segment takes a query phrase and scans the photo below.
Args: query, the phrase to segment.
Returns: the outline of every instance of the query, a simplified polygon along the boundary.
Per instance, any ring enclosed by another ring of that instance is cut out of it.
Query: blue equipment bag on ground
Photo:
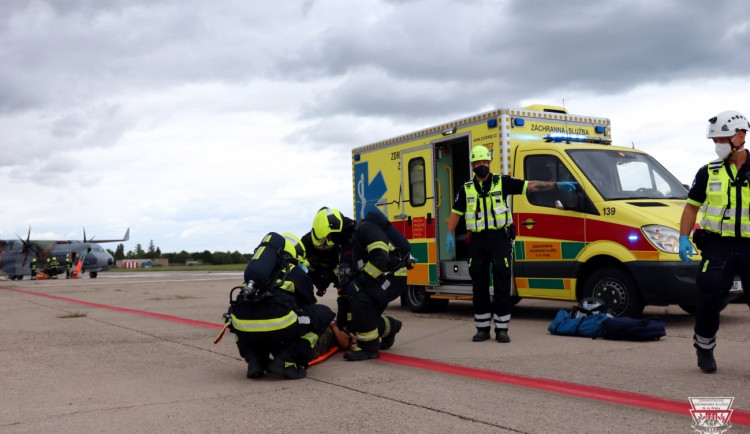
[[[554,319],[548,328],[549,332],[555,335],[575,336],[579,336],[595,338],[602,336],[602,323],[611,318],[607,314],[599,313],[588,315],[584,317],[571,318],[571,314],[564,310],[559,310]]]
[[[602,337],[606,339],[617,340],[625,340],[640,341],[657,340],[661,337],[666,335],[665,326],[664,322],[655,318],[647,318],[639,319],[627,317],[619,317],[606,320],[603,324]]]

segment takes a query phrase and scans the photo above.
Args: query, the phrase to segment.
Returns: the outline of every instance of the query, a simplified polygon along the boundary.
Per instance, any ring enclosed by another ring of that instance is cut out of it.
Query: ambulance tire
[[[638,317],[642,314],[644,307],[634,281],[628,273],[617,267],[604,267],[592,273],[587,280],[584,292],[585,297],[594,297],[599,298],[607,302],[612,307],[614,316]]]
[[[408,285],[406,290],[401,295],[401,307],[407,307],[415,313],[424,313],[440,311],[444,310],[447,307],[449,300],[445,299],[432,299],[427,292],[424,286],[412,285]]]

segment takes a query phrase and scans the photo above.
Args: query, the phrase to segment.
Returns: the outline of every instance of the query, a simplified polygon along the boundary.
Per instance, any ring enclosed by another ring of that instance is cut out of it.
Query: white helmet
[[[733,137],[738,131],[743,130],[747,131],[750,130],[750,122],[740,113],[736,111],[725,111],[710,119],[706,134],[709,139],[724,137]]]

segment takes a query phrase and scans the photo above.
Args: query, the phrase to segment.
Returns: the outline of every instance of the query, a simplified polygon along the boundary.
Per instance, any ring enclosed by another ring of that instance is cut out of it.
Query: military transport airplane
[[[16,240],[0,240],[0,272],[8,275],[11,280],[21,280],[24,276],[31,275],[31,260],[37,258],[37,267],[40,271],[45,268],[45,261],[54,257],[60,265],[64,274],[66,258],[70,258],[72,268],[75,269],[78,261],[82,261],[80,273],[88,271],[91,278],[96,278],[98,272],[111,268],[114,264],[114,259],[99,243],[129,241],[129,227],[122,239],[100,240],[86,239],[85,230],[83,241],[69,240],[30,240],[30,230],[25,241],[20,237]]]

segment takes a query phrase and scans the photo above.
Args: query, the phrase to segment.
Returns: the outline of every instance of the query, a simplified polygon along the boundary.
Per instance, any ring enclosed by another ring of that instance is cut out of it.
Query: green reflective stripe
[[[235,330],[245,332],[264,332],[281,330],[290,326],[297,322],[298,317],[294,311],[290,311],[289,314],[279,318],[252,320],[241,319],[233,315],[231,317],[232,325]]]
[[[367,252],[370,253],[374,250],[377,249],[382,249],[386,251],[387,253],[389,250],[388,246],[389,247],[387,243],[382,241],[377,241],[372,243],[367,246]]]
[[[318,335],[312,332],[309,332],[302,335],[302,338],[308,341],[309,341],[311,347],[312,349],[315,345],[318,339]]]
[[[358,341],[362,341],[365,342],[376,340],[378,337],[378,333],[377,328],[376,328],[371,331],[362,333],[357,332],[356,334]]]
[[[364,266],[363,270],[369,275],[373,278],[378,278],[381,274],[382,276],[383,272],[369,262]]]

